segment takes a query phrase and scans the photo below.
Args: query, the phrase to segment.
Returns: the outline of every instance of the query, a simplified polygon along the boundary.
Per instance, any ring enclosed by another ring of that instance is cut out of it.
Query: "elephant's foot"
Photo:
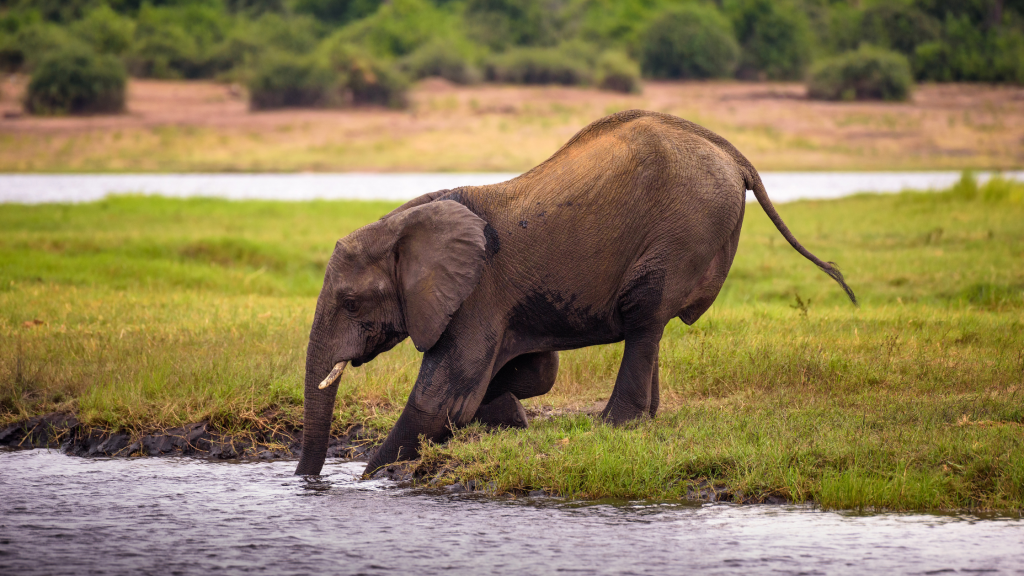
[[[617,426],[638,420],[651,417],[650,407],[643,407],[631,403],[618,401],[614,398],[609,400],[601,415],[603,420],[608,423]]]
[[[528,428],[527,416],[523,407],[517,398],[509,391],[487,404],[480,406],[472,419],[490,427]]]

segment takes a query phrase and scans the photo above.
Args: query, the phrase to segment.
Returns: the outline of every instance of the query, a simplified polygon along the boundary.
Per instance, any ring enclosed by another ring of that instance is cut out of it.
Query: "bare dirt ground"
[[[790,83],[689,82],[648,82],[642,95],[625,95],[584,88],[481,85],[461,88],[436,79],[419,83],[411,93],[411,108],[400,111],[379,109],[249,111],[243,89],[209,82],[130,81],[127,113],[110,116],[39,118],[22,115],[19,106],[26,79],[12,76],[3,82],[0,103],[0,172],[99,171],[521,171],[540,163],[587,123],[618,110],[641,108],[671,113],[707,126],[733,142],[761,170],[836,170],[1019,169],[1024,165],[1024,87],[954,84],[920,86],[909,103],[836,103],[807,100],[803,85]]]

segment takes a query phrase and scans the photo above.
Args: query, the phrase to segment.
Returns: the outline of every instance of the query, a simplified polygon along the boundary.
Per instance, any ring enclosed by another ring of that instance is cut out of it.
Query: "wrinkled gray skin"
[[[296,474],[319,474],[325,457],[337,384],[320,391],[317,386],[339,360],[363,365],[409,336],[424,356],[416,382],[403,412],[382,446],[373,454],[365,471],[417,455],[420,435],[438,442],[498,403],[545,394],[554,383],[558,351],[625,340],[623,359],[603,418],[615,424],[655,415],[659,404],[658,351],[664,327],[674,316],[691,325],[710,307],[725,280],[737,248],[745,205],[745,192],[748,188],[790,244],[851,292],[834,266],[819,260],[799,244],[776,213],[753,166],[727,141],[700,126],[669,115],[633,110],[609,116],[586,127],[543,164],[513,180],[489,186],[457,188],[424,195],[338,241],[329,263],[311,330],[306,363],[303,448]]]

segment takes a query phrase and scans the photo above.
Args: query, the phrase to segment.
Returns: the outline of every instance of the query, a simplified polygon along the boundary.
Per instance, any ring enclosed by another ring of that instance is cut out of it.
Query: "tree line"
[[[747,80],[809,80],[810,94],[826,98],[905,97],[913,81],[962,81],[1024,83],[1024,0],[0,0],[0,69],[29,73],[42,84],[63,79],[71,96],[122,84],[126,75],[148,78],[210,78],[247,84],[254,109],[282,106],[341,106],[368,102],[402,107],[409,81],[438,75],[456,83],[495,82],[589,85],[626,92],[639,91],[642,78],[665,79],[737,78]],[[50,88],[50,105],[45,94],[25,105],[31,110],[75,111],[80,108]],[[93,110],[118,108],[117,97],[94,98]]]

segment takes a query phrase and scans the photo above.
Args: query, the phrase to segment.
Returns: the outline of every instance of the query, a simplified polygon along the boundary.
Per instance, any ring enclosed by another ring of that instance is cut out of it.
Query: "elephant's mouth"
[[[350,362],[353,367],[358,367],[362,365],[370,362],[376,358],[382,352],[376,351],[357,359],[352,359]]]
[[[319,384],[318,388],[322,390],[334,384],[341,376],[348,362],[349,361],[342,361],[335,364],[333,368],[326,378]]]

